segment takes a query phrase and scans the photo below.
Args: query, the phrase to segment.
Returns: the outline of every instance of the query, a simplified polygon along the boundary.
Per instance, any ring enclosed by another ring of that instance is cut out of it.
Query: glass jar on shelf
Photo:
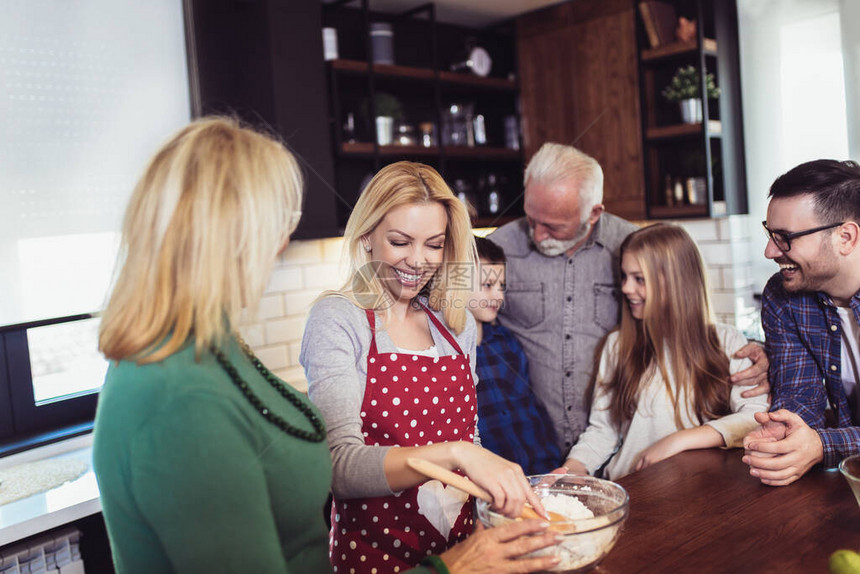
[[[435,126],[433,122],[423,122],[419,125],[420,133],[420,145],[424,147],[432,147],[437,145],[435,133]]]

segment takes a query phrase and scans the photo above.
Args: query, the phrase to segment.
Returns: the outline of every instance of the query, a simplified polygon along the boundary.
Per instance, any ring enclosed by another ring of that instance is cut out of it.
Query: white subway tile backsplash
[[[708,244],[699,243],[698,246],[704,260],[706,266],[729,265],[733,264],[732,249],[728,244],[720,243],[712,243]]]
[[[722,240],[737,241],[749,239],[749,232],[748,215],[733,215],[718,220],[719,235]]]
[[[301,267],[290,265],[274,269],[271,275],[266,292],[269,293],[292,291],[303,289],[303,273]]]
[[[283,294],[279,293],[271,293],[263,296],[260,301],[258,309],[257,316],[260,321],[263,321],[267,319],[276,318],[284,316],[284,307]]]
[[[264,324],[265,334],[265,340],[266,344],[270,345],[278,343],[286,343],[300,340],[302,336],[305,317],[294,317],[268,321]]]
[[[284,294],[285,308],[284,315],[288,316],[297,315],[306,315],[315,299],[321,294],[323,290],[315,289],[314,290],[294,292]]]
[[[306,263],[317,264],[323,257],[322,241],[314,240],[299,240],[290,242],[287,248],[281,255],[280,260],[293,265]]]
[[[751,263],[752,257],[751,246],[748,240],[731,243],[732,258],[734,265],[742,265],[747,266]]]
[[[718,220],[706,219],[700,219],[698,220],[686,220],[673,222],[682,226],[699,245],[702,242],[719,241],[718,224]]]
[[[300,366],[299,357],[301,350],[301,344],[302,343],[298,342],[288,344],[288,350],[289,366]]]
[[[274,372],[280,369],[289,367],[288,348],[286,344],[278,344],[280,345],[267,346],[254,349],[255,354],[263,363],[269,369]]]
[[[241,326],[240,329],[242,336],[248,345],[256,352],[259,347],[265,344],[265,338],[263,324],[261,323],[254,324],[249,324]]]
[[[753,281],[751,267],[749,264],[729,266],[722,269],[723,282],[722,289],[745,289],[751,287]]]
[[[725,286],[723,278],[723,267],[711,267],[706,264],[706,273],[709,287],[711,291],[725,289]]]
[[[341,286],[343,279],[341,278],[340,265],[324,263],[323,264],[309,265],[304,268],[304,287],[308,289],[317,288],[322,290],[327,289],[335,289]]]
[[[321,240],[323,255],[323,260],[326,262],[338,264],[342,261],[343,238],[332,238]]]
[[[734,291],[713,291],[711,294],[711,301],[714,313],[718,314],[735,316],[736,308],[736,295]]]

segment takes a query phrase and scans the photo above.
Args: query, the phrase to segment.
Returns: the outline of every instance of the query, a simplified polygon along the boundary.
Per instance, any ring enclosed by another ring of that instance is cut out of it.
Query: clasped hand
[[[823,460],[823,445],[819,434],[805,423],[799,415],[784,409],[772,412],[755,414],[756,421],[761,425],[743,439],[745,454],[742,461],[750,466],[750,474],[760,479],[763,484],[775,486],[788,485],[800,478],[814,465]]]

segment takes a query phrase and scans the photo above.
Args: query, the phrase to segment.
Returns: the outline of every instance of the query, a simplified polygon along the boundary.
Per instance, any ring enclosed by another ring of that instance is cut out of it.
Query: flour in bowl
[[[594,517],[594,513],[583,504],[577,497],[559,494],[551,494],[541,499],[541,501],[547,511],[558,513],[568,519],[574,520],[592,518]]]

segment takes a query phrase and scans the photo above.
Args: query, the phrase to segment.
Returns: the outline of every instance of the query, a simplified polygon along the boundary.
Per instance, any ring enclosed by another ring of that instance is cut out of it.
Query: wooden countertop
[[[783,487],[767,487],[748,474],[748,467],[741,460],[742,450],[705,449],[685,452],[619,480],[630,495],[630,513],[619,540],[595,573],[622,574],[646,572],[680,574],[688,572],[704,573],[827,572],[827,562],[831,553],[840,548],[860,549],[860,508],[843,476],[836,470],[825,471],[818,466],[793,484]]]

